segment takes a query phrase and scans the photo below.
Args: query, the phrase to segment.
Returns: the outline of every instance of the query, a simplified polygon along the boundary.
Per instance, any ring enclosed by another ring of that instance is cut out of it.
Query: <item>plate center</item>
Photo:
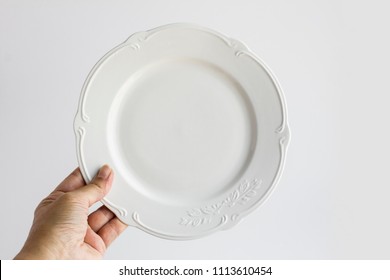
[[[111,145],[120,174],[131,186],[150,198],[169,203],[190,203],[214,197],[229,188],[242,173],[249,162],[255,139],[255,119],[244,91],[235,80],[220,69],[209,63],[193,59],[173,59],[152,64],[133,75],[117,95],[110,112],[109,130]]]

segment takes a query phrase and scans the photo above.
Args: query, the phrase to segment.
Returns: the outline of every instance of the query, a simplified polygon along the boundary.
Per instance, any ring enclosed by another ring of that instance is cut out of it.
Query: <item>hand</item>
[[[86,185],[79,169],[74,170],[54,191],[39,204],[34,213],[34,220],[28,237],[25,244],[20,252],[14,259],[100,259],[103,255],[110,244],[124,231],[127,226],[120,221],[109,209],[104,206],[101,207],[94,212],[88,215],[89,207],[104,197],[109,191],[111,187],[114,175],[110,167],[104,165],[90,183]]]

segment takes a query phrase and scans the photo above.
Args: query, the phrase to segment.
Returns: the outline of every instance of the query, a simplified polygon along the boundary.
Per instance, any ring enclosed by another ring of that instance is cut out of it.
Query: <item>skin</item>
[[[109,209],[103,206],[92,213],[88,215],[90,207],[95,203],[104,198],[111,188],[114,176],[112,169],[105,164],[99,171],[89,184],[85,184],[79,168],[75,169],[51,194],[41,201],[35,211],[33,223],[27,239],[23,247],[15,259],[101,259],[109,245],[128,227],[120,221]]]

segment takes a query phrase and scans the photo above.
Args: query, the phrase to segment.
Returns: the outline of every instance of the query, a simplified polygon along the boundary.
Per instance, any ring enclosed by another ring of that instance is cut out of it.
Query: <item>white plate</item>
[[[267,198],[280,176],[284,162],[289,135],[285,104],[281,90],[275,78],[264,64],[240,42],[226,37],[212,30],[188,24],[174,24],[134,34],[126,41],[112,50],[99,61],[88,76],[82,91],[74,126],[77,137],[77,151],[79,164],[85,179],[89,181],[101,166],[106,163],[113,167],[116,174],[112,190],[102,202],[124,222],[160,237],[171,239],[189,239],[199,237],[233,225]]]

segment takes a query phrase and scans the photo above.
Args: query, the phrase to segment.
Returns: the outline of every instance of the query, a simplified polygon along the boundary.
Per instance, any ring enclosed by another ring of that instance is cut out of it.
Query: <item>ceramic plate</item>
[[[174,24],[135,34],[104,56],[93,68],[83,87],[74,126],[77,137],[77,151],[79,164],[85,179],[89,181],[101,166],[106,163],[115,170],[114,187],[102,202],[125,223],[160,237],[171,239],[190,239],[206,235],[218,230],[229,228],[266,199],[276,184],[282,171],[289,135],[285,105],[281,90],[275,78],[268,68],[242,43],[205,28],[187,24]]]

